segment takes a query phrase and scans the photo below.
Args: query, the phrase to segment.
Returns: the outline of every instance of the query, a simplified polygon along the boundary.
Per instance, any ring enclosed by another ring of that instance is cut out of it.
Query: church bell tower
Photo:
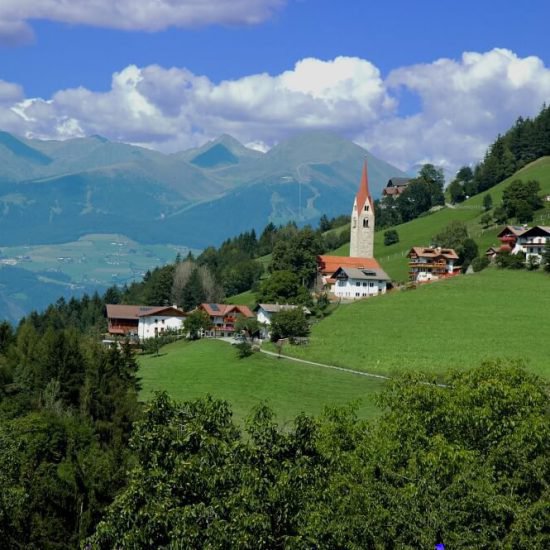
[[[351,216],[350,243],[350,257],[370,258],[374,258],[374,239],[375,221],[374,204],[371,196],[369,192],[368,183],[367,164],[365,160],[359,189],[356,195]]]

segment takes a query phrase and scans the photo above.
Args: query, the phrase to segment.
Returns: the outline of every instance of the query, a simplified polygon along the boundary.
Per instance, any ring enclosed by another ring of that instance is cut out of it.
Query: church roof
[[[367,163],[365,159],[360,185],[356,197],[356,203],[357,213],[361,212],[365,204],[368,200],[371,207],[373,207],[372,198],[369,191],[368,182]]]
[[[319,270],[323,275],[331,274],[335,273],[339,267],[375,270],[382,270],[376,259],[372,258],[351,257],[337,256],[321,255],[317,257],[317,262]]]
[[[358,280],[382,280],[391,281],[390,277],[381,269],[361,269],[350,267],[339,267],[337,271],[334,273],[333,278],[337,279],[342,278]]]

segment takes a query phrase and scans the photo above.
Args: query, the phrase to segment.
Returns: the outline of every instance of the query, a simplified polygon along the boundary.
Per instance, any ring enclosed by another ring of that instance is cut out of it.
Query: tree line
[[[391,381],[378,400],[384,414],[373,423],[357,419],[354,407],[327,409],[320,417],[298,416],[291,425],[281,429],[269,408],[260,405],[242,428],[234,423],[228,403],[209,398],[177,404],[161,393],[147,406],[143,418],[137,422],[130,443],[136,459],[126,487],[122,489],[88,542],[92,548],[231,548],[254,549],[434,548],[437,543],[452,548],[547,548],[549,543],[550,430],[547,383],[516,366],[493,362],[471,371],[452,374],[442,386],[426,376],[410,373]]]
[[[461,202],[468,197],[488,190],[512,175],[521,168],[543,156],[550,155],[550,107],[544,105],[538,115],[533,118],[527,118],[519,117],[513,127],[504,134],[497,137],[487,150],[482,161],[475,166],[473,170],[467,166],[462,167],[449,187],[449,191],[453,202]]]

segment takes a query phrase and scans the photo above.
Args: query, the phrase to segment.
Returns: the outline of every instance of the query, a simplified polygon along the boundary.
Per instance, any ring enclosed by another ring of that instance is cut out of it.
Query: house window
[[[363,287],[366,287],[367,285],[366,281],[365,283],[364,281],[362,284]]]
[[[370,282],[369,285],[369,287],[373,287],[374,286],[374,282]]]
[[[359,297],[360,295],[360,293],[358,292],[354,294],[356,295],[354,296]]]
[[[363,226],[364,228],[368,228],[369,226],[369,221],[368,219],[364,219],[363,222]]]
[[[367,204],[366,204],[364,208],[365,211],[368,211],[369,208]]]
[[[356,282],[356,286],[360,286],[362,284],[360,282]]]

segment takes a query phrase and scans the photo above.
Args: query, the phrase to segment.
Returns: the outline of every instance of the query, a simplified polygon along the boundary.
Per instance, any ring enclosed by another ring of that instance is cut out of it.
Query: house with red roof
[[[409,258],[409,279],[414,282],[426,282],[450,277],[459,274],[461,268],[457,266],[458,256],[454,249],[437,247],[413,247],[406,256]]]
[[[158,336],[168,331],[181,330],[186,316],[185,312],[175,306],[152,306],[108,304],[106,309],[108,324],[108,331],[110,335],[115,336],[138,338],[141,340]]]
[[[210,303],[201,303],[196,310],[201,310],[206,312],[210,318],[211,322],[211,329],[205,332],[205,336],[218,337],[229,337],[234,335],[236,322],[240,318],[253,318],[254,314],[247,306],[241,305]]]

